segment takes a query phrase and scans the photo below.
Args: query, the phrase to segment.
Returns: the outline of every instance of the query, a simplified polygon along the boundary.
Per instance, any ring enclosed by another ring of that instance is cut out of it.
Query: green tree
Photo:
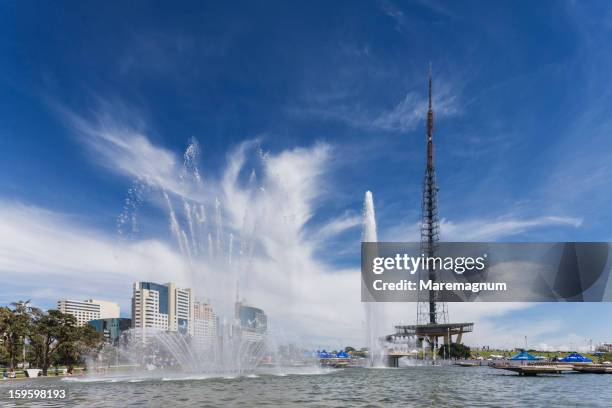
[[[368,353],[368,349],[364,347],[358,350],[354,350],[352,353],[353,356],[358,357],[367,357]]]
[[[102,334],[98,332],[90,325],[86,325],[84,326],[75,328],[74,340],[62,344],[57,351],[56,362],[61,364],[72,365],[82,362],[82,357],[92,352],[100,350],[104,344],[105,340]]]
[[[29,331],[31,322],[31,317],[29,311],[29,301],[25,302],[19,302],[13,303],[14,309],[7,307],[0,307],[0,333],[8,359],[8,365],[11,370],[15,369],[18,354],[23,348],[25,344],[25,339]]]
[[[455,343],[451,343],[450,348],[446,345],[441,346],[438,351],[438,355],[443,358],[446,357],[454,359],[467,359],[470,357],[471,353],[470,347],[463,344]]]
[[[0,343],[0,365],[8,365],[8,355],[7,350],[5,346],[1,340]],[[0,332],[0,339],[2,338],[2,334]]]
[[[27,338],[29,334],[32,329],[32,324],[34,317],[39,315],[42,313],[41,309],[31,306],[31,299],[26,301],[19,301],[11,303],[14,308],[15,313],[21,316],[26,316],[22,319],[27,321],[27,327],[24,333],[22,333],[22,357],[25,364],[26,358],[26,354]]]
[[[65,345],[79,340],[80,331],[75,317],[69,314],[65,314],[57,310],[50,310],[46,313],[42,313],[34,319],[30,336],[30,340],[35,350],[37,363],[45,376],[59,349]]]

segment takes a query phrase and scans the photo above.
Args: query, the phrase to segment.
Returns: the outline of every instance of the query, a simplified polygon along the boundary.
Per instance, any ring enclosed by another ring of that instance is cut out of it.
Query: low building
[[[597,346],[598,351],[599,351],[607,353],[612,353],[612,343],[602,343]]]
[[[100,319],[106,319],[119,318],[120,314],[120,305],[114,302],[96,299],[90,299],[85,302],[87,302],[100,305]]]
[[[65,299],[60,299],[57,304],[57,307],[60,312],[73,315],[76,318],[78,326],[82,326],[86,324],[91,320],[107,318],[119,318],[120,312],[120,308],[118,304],[113,302],[101,300],[91,299],[81,301]]]
[[[105,319],[97,319],[89,321],[88,324],[95,328],[97,332],[101,333],[108,342],[114,345],[118,345],[122,334],[131,328],[131,318],[107,318]]]

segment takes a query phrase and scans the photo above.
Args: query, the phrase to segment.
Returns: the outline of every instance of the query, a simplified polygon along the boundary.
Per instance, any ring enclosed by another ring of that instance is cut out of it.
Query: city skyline
[[[119,305],[105,300],[91,299],[80,301],[65,299],[58,300],[57,308],[60,312],[69,314],[75,317],[78,326],[91,325],[98,331],[104,334],[108,341],[114,344],[118,342],[123,332],[129,329],[133,329],[145,336],[148,331],[154,332],[159,331],[176,332],[193,337],[199,340],[215,339],[218,334],[218,321],[211,305],[194,299],[192,288],[177,288],[175,284],[171,282],[160,284],[153,282],[134,282],[129,318],[121,317]],[[235,319],[241,320],[241,325],[245,324],[240,316],[241,304],[236,302],[236,314]]]
[[[159,289],[154,289],[164,287],[166,298],[170,290],[174,290],[176,294],[172,296],[188,296],[187,302],[191,304],[191,308],[195,315],[205,315],[213,313],[212,305],[201,296],[196,296],[196,293],[190,288],[177,288],[175,282],[167,282],[162,284],[154,282],[136,282],[131,285],[133,289],[131,300],[132,307],[122,312],[118,303],[102,299],[89,299],[81,300],[62,298],[57,301],[56,306],[49,309],[56,309],[64,313],[73,314],[77,319],[78,324],[82,324],[81,318],[74,314],[77,313],[84,312],[84,319],[90,315],[96,315],[91,319],[98,319],[134,317],[134,307],[133,305],[135,292],[143,289],[141,286],[145,285],[147,290],[154,290],[159,293]],[[238,291],[234,303],[236,309],[239,305],[244,305],[248,307],[255,307],[244,298],[240,298]],[[233,311],[236,316],[238,308]],[[170,297],[167,302],[171,303]]]
[[[191,287],[213,303],[235,291],[235,282],[198,282],[200,263],[186,260],[173,236],[164,197],[150,185],[162,186],[176,205],[190,199],[213,208],[219,198],[226,240],[238,235],[248,206],[261,221],[258,231],[266,256],[255,253],[253,267],[241,276],[240,292],[289,332],[306,336],[312,345],[364,345],[364,310],[359,298],[359,249],[363,194],[373,191],[380,241],[417,241],[425,147],[428,63],[433,64],[436,149],[442,241],[612,241],[610,207],[611,122],[606,113],[612,94],[607,78],[612,62],[607,40],[610,13],[602,5],[566,2],[519,7],[510,2],[440,6],[382,1],[332,5],[333,13],[322,12],[320,7],[277,4],[274,17],[246,3],[243,17],[235,15],[229,6],[211,4],[194,14],[188,4],[152,15],[142,5],[76,6],[74,10],[53,10],[50,4],[33,11],[16,3],[0,5],[0,49],[12,57],[1,62],[0,131],[0,273],[4,276],[0,304],[32,298],[36,305],[49,309],[59,298],[109,299],[129,311],[130,281],[176,282],[179,287]],[[520,346],[525,335],[535,347],[552,348],[612,340],[612,328],[600,324],[599,316],[612,313],[612,304],[450,304],[448,318],[475,322],[475,331],[465,338],[467,345]],[[195,139],[201,153],[197,164],[205,190],[194,189],[183,172],[184,152]],[[414,323],[416,304],[389,305],[388,323]],[[516,320],[526,322],[514,339],[504,337]],[[248,186],[253,169],[262,194],[254,196]],[[135,229],[126,207],[139,204]],[[567,329],[566,321],[582,321],[581,329]],[[110,36],[106,22],[118,20]]]

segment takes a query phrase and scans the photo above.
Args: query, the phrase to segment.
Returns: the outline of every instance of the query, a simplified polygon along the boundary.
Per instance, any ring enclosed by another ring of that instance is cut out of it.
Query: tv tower
[[[438,188],[436,182],[436,175],[434,161],[434,143],[433,139],[434,123],[434,114],[432,104],[432,74],[430,63],[428,79],[428,105],[426,131],[427,159],[423,183],[422,208],[422,217],[420,233],[421,239],[421,252],[427,257],[434,257],[436,252],[439,239],[439,223],[437,199]],[[438,301],[437,291],[432,290],[422,294],[417,303],[417,324],[443,324],[448,322],[448,315],[446,303]],[[438,280],[432,264],[429,269],[424,272],[423,278],[433,281]]]
[[[464,333],[473,332],[473,323],[464,322],[460,323],[449,323],[446,303],[440,300],[436,290],[418,291],[417,308],[417,319],[416,324],[408,325],[395,325],[395,333],[387,336],[386,340],[391,343],[402,342],[409,338],[416,338],[417,344],[423,347],[423,359],[430,358],[435,360],[438,353],[439,343],[442,339],[447,353],[452,344],[461,344]],[[426,142],[427,150],[426,165],[423,183],[422,212],[422,219],[420,228],[421,240],[420,245],[421,253],[427,257],[435,257],[438,248],[439,234],[439,219],[438,215],[436,174],[435,170],[433,133],[434,127],[434,116],[432,98],[432,76],[430,63],[428,79],[428,90],[429,98],[426,128]],[[431,262],[430,268],[419,272],[421,280],[430,280],[434,282],[438,280],[437,274]],[[386,354],[388,365],[394,367],[399,366],[399,358],[404,357],[401,353],[394,352]],[[424,352],[426,343],[430,352]]]

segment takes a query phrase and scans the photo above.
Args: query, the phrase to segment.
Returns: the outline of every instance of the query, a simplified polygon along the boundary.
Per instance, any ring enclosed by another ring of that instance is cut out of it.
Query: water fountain
[[[384,303],[380,303],[373,301],[364,302],[366,321],[366,342],[369,352],[369,363],[370,367],[378,368],[387,366],[386,353],[398,353],[406,356],[411,355],[415,357],[416,339],[412,336],[389,336],[384,325],[385,321],[385,312]],[[378,242],[376,220],[372,193],[368,190],[365,194],[363,214],[363,225],[362,242]],[[413,365],[414,359],[409,362],[407,358],[403,358],[403,365]]]
[[[384,305],[373,301],[364,303],[366,319],[366,342],[369,352],[369,363],[371,367],[380,367],[384,366],[384,348],[382,344],[382,337],[384,333],[382,325],[382,321],[384,318]],[[373,197],[371,191],[366,191],[364,201],[362,242],[377,242],[378,240]]]
[[[174,376],[186,373],[191,375],[236,377],[262,372],[281,374],[297,370],[308,371],[318,367],[317,361],[308,354],[297,338],[288,335],[278,327],[255,331],[245,329],[235,312],[236,302],[240,301],[238,294],[239,282],[248,277],[245,273],[251,269],[254,255],[262,245],[257,241],[258,217],[250,205],[266,191],[258,185],[255,169],[250,172],[246,188],[239,195],[223,183],[206,185],[198,166],[199,147],[196,140],[192,140],[184,154],[183,164],[175,183],[147,179],[137,180],[128,193],[123,212],[118,219],[118,231],[121,238],[128,240],[142,232],[139,216],[139,211],[162,212],[167,218],[172,239],[188,271],[181,276],[164,276],[164,281],[180,280],[187,287],[193,288],[197,297],[207,296],[217,314],[226,317],[218,320],[216,335],[197,342],[191,334],[153,329],[132,329],[124,333],[119,345],[102,350],[89,364],[93,372],[102,372],[107,367],[121,364],[131,367],[128,371],[149,377]],[[219,196],[244,202],[242,213],[237,214],[237,206],[225,206]],[[237,177],[244,162],[238,159],[226,177]],[[224,213],[242,221],[239,227],[224,220]]]

